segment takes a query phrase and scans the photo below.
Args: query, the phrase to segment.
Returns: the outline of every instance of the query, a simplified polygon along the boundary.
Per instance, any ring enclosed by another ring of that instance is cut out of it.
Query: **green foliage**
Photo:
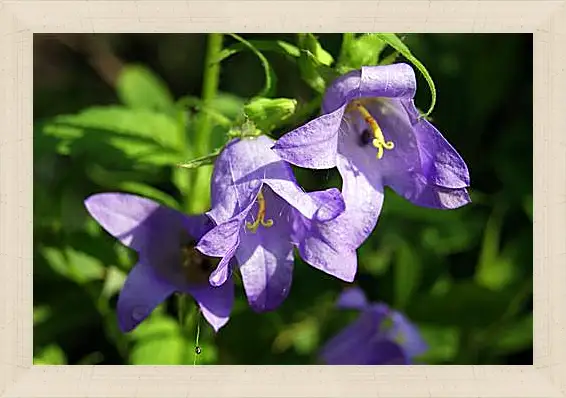
[[[377,65],[380,54],[385,48],[387,43],[377,34],[363,34],[357,37],[352,33],[345,33],[343,39],[339,63],[339,68],[340,72],[345,73],[351,70],[355,70],[359,69],[363,66]]]
[[[174,100],[165,82],[154,74],[153,72],[142,65],[128,65],[123,68],[118,77],[117,84],[117,94],[123,104],[132,108],[139,108],[153,110],[171,110],[174,106]]]
[[[268,133],[270,132],[281,123],[282,123],[294,114],[298,102],[295,99],[281,98],[272,99],[259,97],[261,98],[256,98],[245,105],[244,112],[246,116],[261,132]]]
[[[461,154],[470,168],[472,205],[454,211],[441,211],[416,207],[387,188],[382,213],[375,231],[358,251],[358,273],[355,281],[373,301],[381,301],[405,313],[416,324],[430,348],[416,362],[431,364],[526,364],[532,361],[532,233],[533,211],[532,172],[532,66],[524,61],[532,58],[532,38],[509,35],[407,35],[401,40],[397,35],[383,33],[331,35],[225,35],[223,50],[210,62],[204,58],[204,37],[198,35],[161,37],[157,46],[146,36],[125,52],[134,39],[123,35],[124,47],[110,46],[124,61],[112,91],[84,65],[54,58],[72,92],[46,78],[35,82],[34,101],[34,364],[223,364],[318,364],[317,350],[330,338],[356,318],[356,311],[337,311],[333,305],[345,284],[296,259],[293,284],[288,298],[277,311],[260,314],[250,311],[239,278],[231,321],[216,335],[200,315],[192,300],[169,299],[131,334],[121,334],[116,321],[116,298],[138,255],[120,244],[89,217],[82,202],[90,193],[122,190],[144,196],[185,212],[196,199],[200,207],[208,205],[212,163],[230,138],[268,133],[277,136],[317,115],[324,90],[337,75],[367,65],[387,64],[402,58],[415,65],[429,85],[433,97],[427,116],[436,103],[436,88],[443,106],[436,108],[433,122]],[[295,169],[299,181],[306,191],[342,186],[336,170],[310,171]],[[211,63],[221,65],[220,84],[205,102],[201,97],[201,78]],[[417,90],[416,104],[428,102],[426,90]],[[195,356],[197,325],[202,354]],[[167,57],[172,48],[184,56]],[[35,58],[40,70],[48,61]],[[179,307],[187,317],[178,321]],[[164,65],[161,58],[176,60]],[[203,118],[207,136],[202,138]]]
[[[434,82],[432,78],[424,65],[412,54],[410,50],[402,40],[398,38],[398,36],[392,33],[380,33],[376,35],[386,43],[392,47],[402,55],[414,65],[423,75],[430,88],[432,100],[428,110],[425,116],[427,116],[431,114],[433,110],[436,103],[436,90]]]

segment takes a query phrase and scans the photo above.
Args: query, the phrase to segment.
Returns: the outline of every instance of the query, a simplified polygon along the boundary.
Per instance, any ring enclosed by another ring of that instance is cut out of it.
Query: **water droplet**
[[[137,306],[139,307],[134,307],[133,311],[132,312],[132,318],[136,321],[141,321],[146,315],[146,311],[145,307]]]
[[[195,353],[198,355],[200,355],[202,351],[200,347],[201,346],[196,346],[195,349]]]

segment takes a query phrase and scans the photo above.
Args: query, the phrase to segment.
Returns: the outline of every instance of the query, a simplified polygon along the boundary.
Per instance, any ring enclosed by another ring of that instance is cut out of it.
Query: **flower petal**
[[[335,234],[342,226],[339,222],[335,221],[336,217],[343,213],[345,205],[337,189],[333,188],[323,191],[309,193],[321,207],[317,213],[316,220],[308,220],[299,214],[295,214],[294,235],[293,240],[298,246],[299,252],[304,261],[312,266],[340,279],[349,282],[353,282],[357,268],[357,258],[355,250],[355,244],[337,239]],[[317,219],[328,220],[329,221],[320,221]]]
[[[345,211],[345,203],[340,191],[334,187],[323,191],[310,192],[309,195],[319,207],[315,215],[315,220],[322,222],[333,220]]]
[[[413,125],[414,133],[417,139],[423,169],[426,176],[426,180],[431,184],[447,188],[464,188],[470,186],[470,181],[469,172],[466,164],[459,154],[452,146],[442,135],[437,128],[424,118],[420,116],[412,98],[411,100],[402,100],[401,103],[409,116]]]
[[[358,319],[344,329],[338,334],[327,342],[321,350],[320,356],[324,363],[331,365],[363,365],[376,364],[375,357],[376,353],[374,347],[379,342],[378,327],[381,321],[380,315],[372,311],[363,311],[358,318]],[[378,359],[382,360],[385,358],[377,351]]]
[[[428,348],[428,346],[422,337],[417,327],[413,324],[401,313],[394,311],[391,316],[393,321],[393,327],[391,332],[393,339],[400,334],[401,340],[401,345],[410,359],[411,358],[415,357],[425,352]]]
[[[344,112],[346,106],[341,106],[332,112],[324,114],[286,134],[279,139],[272,148],[281,158],[292,164],[302,167],[314,169],[327,169],[335,167],[336,159],[338,132]]]
[[[290,240],[291,232],[290,212],[291,210],[287,204],[270,190],[266,189],[264,193],[266,204],[265,220],[272,219],[274,224],[270,227],[261,226],[254,232],[246,230],[241,236],[241,241],[236,254],[249,304],[254,310],[260,312],[273,310],[282,303],[289,293],[292,279],[293,261],[293,245]],[[248,221],[253,222],[252,211]]]
[[[125,245],[139,251],[146,246],[149,241],[148,237],[154,234],[155,228],[171,222],[179,223],[180,213],[159,204],[149,199],[134,195],[122,193],[103,193],[90,196],[85,201],[85,206],[91,215],[105,230],[118,239]],[[162,232],[167,233],[166,228]]]
[[[346,309],[355,309],[362,310],[368,307],[368,303],[365,294],[361,288],[357,287],[352,287],[344,290],[339,297],[336,304],[337,308]]]
[[[176,290],[174,286],[163,279],[156,274],[153,267],[148,264],[144,261],[140,261],[130,272],[120,293],[117,304],[117,311],[119,327],[124,332],[128,332],[132,330],[140,323],[162,302]]]
[[[407,354],[400,345],[392,341],[383,340],[373,346],[371,352],[372,361],[368,364],[375,365],[406,365],[411,363],[409,358]]]
[[[312,218],[318,208],[312,199],[298,186],[290,165],[284,161],[271,149],[275,141],[265,136],[261,136],[251,139],[235,139],[228,144],[220,156],[215,165],[212,184],[212,209],[208,213],[217,224],[224,222],[242,212],[253,203],[262,187],[262,183],[267,184],[273,191],[307,217]]]
[[[348,245],[351,250],[357,249],[371,233],[375,227],[383,204],[384,194],[379,175],[367,169],[363,163],[358,163],[364,159],[339,155],[337,165],[343,181],[342,193],[346,206],[346,210],[336,218],[324,225],[332,236],[332,242],[343,242],[342,245]]]
[[[397,63],[397,64],[363,67],[359,70],[352,71],[336,79],[327,89],[323,101],[323,109],[324,113],[329,113],[349,102],[355,99],[362,98],[380,97],[387,98],[413,98],[416,91],[416,80],[414,71],[410,65],[403,63]]]
[[[207,284],[190,287],[190,293],[198,303],[203,315],[216,332],[228,322],[233,305],[234,299],[234,285],[231,279],[217,287],[211,286]]]
[[[465,188],[459,189],[444,188],[433,185],[427,185],[418,197],[413,197],[410,202],[423,207],[439,209],[454,209],[459,208],[471,202],[468,192]]]
[[[344,135],[339,145],[339,150],[356,159],[357,163],[366,165],[367,169],[373,168],[371,173],[380,175],[385,185],[389,186],[399,195],[417,205],[436,208],[451,208],[460,207],[470,201],[466,191],[461,189],[469,182],[467,168],[457,153],[431,124],[419,117],[418,112],[411,101],[390,99],[376,101],[368,106],[370,111],[378,122],[386,138],[394,142],[394,150],[386,151],[381,160],[364,158],[365,150],[361,154],[359,148],[355,148],[356,128],[351,128],[350,136]],[[370,153],[376,150],[372,147],[368,146]]]
[[[216,226],[209,231],[201,238],[195,248],[207,256],[216,257],[223,257],[239,244],[239,235],[242,225],[243,220],[236,218],[234,218]]]

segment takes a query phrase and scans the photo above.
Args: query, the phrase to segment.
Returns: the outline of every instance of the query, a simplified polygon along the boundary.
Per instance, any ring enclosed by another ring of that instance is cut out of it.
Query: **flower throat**
[[[371,131],[367,130],[367,129],[362,132],[362,144],[366,145],[370,143],[377,149],[377,159],[381,159],[383,157],[385,149],[390,150],[394,149],[394,143],[391,141],[386,141],[383,133],[377,122],[360,100],[355,100],[351,102],[351,106],[361,115]]]
[[[256,219],[253,223],[247,222],[245,227],[252,232],[255,233],[259,227],[261,225],[267,228],[273,226],[274,222],[272,219],[265,219],[266,213],[266,202],[264,197],[262,191],[260,191],[257,197],[258,210]]]

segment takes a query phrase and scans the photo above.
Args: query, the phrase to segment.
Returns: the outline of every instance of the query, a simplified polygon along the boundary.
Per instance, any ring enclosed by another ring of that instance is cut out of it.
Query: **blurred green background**
[[[180,112],[180,98],[201,95],[207,36],[196,34],[34,35],[34,362],[40,364],[193,364],[196,316],[182,329],[176,321],[176,301],[171,299],[130,335],[118,332],[115,312],[116,296],[136,256],[100,229],[83,208],[83,200],[91,193],[115,190],[139,193],[180,209],[197,172],[180,169],[171,165],[196,156],[191,147],[191,134],[198,109],[188,106]],[[418,362],[432,364],[532,364],[532,80],[532,35],[504,34],[406,34],[403,40],[431,73],[438,91],[437,105],[432,115],[433,122],[465,159],[470,169],[472,204],[452,212],[417,208],[388,190],[380,221],[371,236],[359,250],[359,269],[356,282],[372,300],[385,302],[408,315],[419,327],[431,348]],[[276,312],[256,315],[247,305],[241,286],[237,286],[237,299],[231,320],[217,335],[201,320],[200,364],[314,364],[321,344],[354,319],[356,314],[332,309],[335,299],[345,284],[297,260],[290,296]],[[230,119],[238,115],[245,100],[259,91],[264,81],[262,65],[252,52],[241,52],[221,62],[220,94],[213,103],[214,109]],[[265,53],[277,76],[276,96],[298,99],[299,106],[317,95],[301,78],[298,66],[280,54]],[[306,191],[341,185],[336,171],[295,170]],[[337,59],[343,38],[340,34],[317,35],[323,47]],[[427,109],[431,95],[422,76],[418,74],[417,106]],[[294,34],[282,35],[242,35],[249,39],[297,41]],[[216,125],[213,145],[220,146],[225,128]],[[292,125],[276,132],[276,136],[290,129]]]

